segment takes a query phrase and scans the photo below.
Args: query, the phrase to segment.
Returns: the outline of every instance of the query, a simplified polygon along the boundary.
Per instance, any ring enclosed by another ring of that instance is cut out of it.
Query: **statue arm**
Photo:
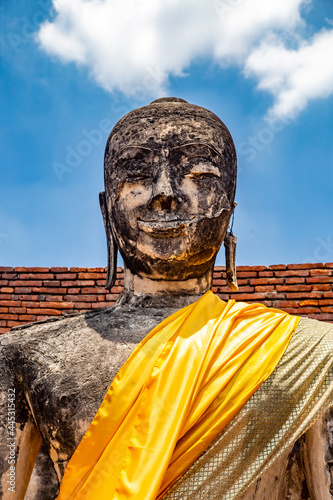
[[[0,440],[0,496],[3,500],[12,499],[23,500],[25,495],[42,440],[41,436],[28,406],[22,389],[8,367],[4,353],[0,351]]]

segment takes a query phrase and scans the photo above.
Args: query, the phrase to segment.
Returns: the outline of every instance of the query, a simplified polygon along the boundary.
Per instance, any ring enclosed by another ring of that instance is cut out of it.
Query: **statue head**
[[[115,278],[116,252],[118,248],[123,258],[125,266],[133,274],[154,280],[180,281],[199,277],[213,269],[216,255],[224,239],[235,204],[234,199],[236,183],[236,152],[230,132],[218,117],[210,111],[177,98],[162,98],[129,113],[116,124],[108,139],[105,152],[105,193],[101,193],[100,200],[107,235],[109,256],[107,287],[111,287]]]

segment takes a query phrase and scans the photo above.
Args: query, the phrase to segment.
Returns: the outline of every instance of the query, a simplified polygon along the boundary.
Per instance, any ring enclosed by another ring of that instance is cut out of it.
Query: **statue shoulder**
[[[109,365],[114,363],[119,367],[127,358],[138,343],[161,321],[168,315],[166,311],[160,310],[124,306],[120,307],[105,308],[98,310],[30,324],[17,327],[0,337],[0,345],[12,371],[31,381],[35,374],[46,376],[49,372],[53,374],[57,372],[61,375],[76,372],[82,367],[85,371],[94,370],[104,362]]]

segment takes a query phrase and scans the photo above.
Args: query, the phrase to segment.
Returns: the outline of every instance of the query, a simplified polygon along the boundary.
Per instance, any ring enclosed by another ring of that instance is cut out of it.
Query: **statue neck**
[[[126,292],[136,296],[151,295],[168,296],[182,296],[186,295],[191,296],[200,296],[207,292],[211,288],[213,269],[209,269],[204,275],[198,278],[193,278],[186,280],[173,281],[155,280],[133,274],[125,265],[124,276],[124,292]]]

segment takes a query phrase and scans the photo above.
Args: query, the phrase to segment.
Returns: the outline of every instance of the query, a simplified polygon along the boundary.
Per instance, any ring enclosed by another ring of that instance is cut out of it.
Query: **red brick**
[[[24,307],[13,307],[10,309],[11,313],[22,314],[26,313],[26,308]]]
[[[85,272],[86,270],[86,268],[74,267],[72,267],[68,270],[71,272],[79,273],[81,272]]]
[[[8,280],[0,280],[0,286],[5,286],[9,285],[9,284]]]
[[[285,298],[285,294],[278,293],[276,292],[271,292],[273,293],[268,293],[266,294],[266,298],[276,300],[284,300]]]
[[[225,279],[214,279],[213,281],[214,285],[219,286],[225,286],[226,284],[227,283]]]
[[[259,277],[273,277],[273,272],[271,271],[261,271],[258,273]]]
[[[312,286],[312,290],[317,291],[326,291],[330,290],[330,285],[328,284],[317,285],[319,284]]]
[[[59,273],[68,272],[68,268],[66,267],[51,267],[50,270],[52,273]]]
[[[83,309],[84,310],[88,310],[92,308],[92,304],[89,302],[75,302],[75,310],[79,310]]]
[[[321,298],[321,292],[314,292],[310,293],[304,292],[302,293],[287,293],[286,296],[287,299],[312,299]]]
[[[16,320],[18,319],[18,315],[16,314],[0,314],[0,319],[3,320]]]
[[[222,294],[218,293],[217,295],[218,295],[220,299],[224,301],[228,301],[230,297],[226,294]]]
[[[333,263],[331,262],[329,263],[325,263],[325,267],[328,268],[333,268]]]
[[[311,286],[309,285],[292,285],[288,286],[284,285],[277,285],[276,287],[277,291],[281,292],[286,291],[284,292],[302,291],[306,292],[307,291],[311,291]]]
[[[36,308],[40,307],[40,302],[36,301],[30,301],[32,302],[27,301],[23,301],[22,304],[22,306],[27,308],[31,307]]]
[[[16,287],[15,288],[15,294],[28,294],[32,292],[31,287],[22,287],[18,286]]]
[[[37,301],[38,297],[38,295],[29,294],[23,294],[21,295],[15,296],[15,299],[17,296],[19,300]],[[14,300],[14,297],[13,298]]]
[[[250,280],[246,279],[237,279],[237,282],[239,286],[246,286],[248,285],[248,281]],[[123,287],[119,287],[120,291],[122,291]]]
[[[333,313],[321,313],[317,315],[309,315],[310,318],[315,319],[319,319],[317,320],[332,322],[333,320]]]
[[[267,298],[266,294],[262,293],[253,293],[251,294],[241,294],[237,295],[237,301],[250,301],[267,299]]]
[[[52,274],[43,274],[35,273],[37,274],[28,273],[26,274],[21,274],[21,279],[27,279],[31,278],[34,279],[49,280],[52,278]]]
[[[66,309],[70,309],[74,306],[72,302],[67,302],[61,301],[63,302],[40,302],[40,307],[43,308]]]
[[[237,266],[237,272],[240,271],[259,271],[257,272],[267,270],[267,267],[265,266]]]
[[[74,287],[83,286],[81,287],[88,286],[94,286],[95,284],[96,283],[92,280],[77,280],[73,281],[73,280],[71,281],[63,281],[61,282],[61,286],[68,287]]]
[[[295,276],[304,277],[309,276],[309,271],[307,270],[288,270],[284,271],[276,271],[274,276],[281,277]]]
[[[5,273],[2,275],[2,279],[10,279],[8,280],[14,279],[18,279],[18,275],[14,273]]]
[[[272,301],[266,300],[261,300],[260,303],[267,306],[268,307],[272,307]]]
[[[299,307],[299,303],[294,301],[289,300],[278,300],[273,302],[273,307],[276,308],[297,308]]]
[[[323,300],[324,299],[320,300],[320,305],[333,305],[333,299],[325,299]]]
[[[299,302],[299,306],[301,307],[308,306],[318,306],[319,304],[318,300],[313,300],[309,299],[311,300],[304,300]]]
[[[0,273],[7,272],[11,272],[15,270],[13,269],[15,268],[11,267],[0,266]]]
[[[110,307],[114,304],[110,302],[107,302],[103,301],[105,302],[100,302],[93,304],[92,303],[92,308],[95,309],[106,307]]]
[[[7,321],[3,320],[0,320],[0,327],[4,327],[7,326]]]
[[[0,306],[7,307],[15,307],[20,305],[21,303],[17,301],[9,300],[0,300]]]
[[[11,287],[1,287],[0,290],[1,293],[13,293],[14,291],[15,290]]]
[[[250,278],[257,277],[257,272],[251,271],[246,272],[242,271],[237,271],[237,278]]]
[[[20,321],[29,321],[31,322],[36,321],[36,315],[31,315],[27,314],[25,315],[20,315],[19,318]]]
[[[32,287],[32,292],[34,293],[45,294],[65,294],[67,293],[67,289],[65,288],[56,287],[52,288],[42,287]]]
[[[324,292],[323,295],[325,298],[333,298],[333,292],[331,291],[329,292]]]
[[[96,280],[96,285],[99,286],[105,286],[106,280],[104,279],[102,280]],[[120,284],[118,280],[116,280],[115,284]],[[123,286],[123,283],[122,284]]]
[[[94,280],[99,279],[106,278],[106,273],[79,273],[78,278],[81,280]]]
[[[273,270],[282,270],[287,268],[287,266],[285,265],[279,264],[281,265],[270,265],[268,269]]]
[[[321,312],[319,308],[312,307],[308,307],[310,308],[284,308],[284,311],[289,313],[290,314],[294,314],[298,315],[303,314],[303,315],[308,314],[312,314]]]
[[[317,276],[319,277],[311,277],[306,279],[307,283],[333,283],[333,277],[321,277]]]
[[[60,316],[62,315],[61,311],[60,311],[56,309],[42,309],[28,308],[27,311],[28,314],[41,315]]]
[[[111,288],[111,293],[119,293],[123,291],[123,287],[115,286]],[[241,285],[242,283],[240,280],[239,284]]]
[[[74,302],[93,302],[97,301],[97,299],[96,295],[81,295],[81,294],[77,296],[73,295],[67,295],[64,297],[66,301],[67,300]]]
[[[11,300],[12,296],[11,294],[0,294],[0,300]]]
[[[318,268],[322,268],[324,264],[320,263],[304,263],[302,264],[290,264],[287,266],[289,270],[290,269],[307,269]]]
[[[332,270],[324,269],[312,269],[314,270],[310,270],[310,276],[315,276],[319,275],[326,276],[332,276]]]
[[[51,296],[46,296],[45,298],[46,302],[54,302],[52,301],[60,302],[64,300],[64,297],[62,295],[56,296],[58,295],[49,295]]]
[[[284,282],[282,278],[258,278],[254,279],[250,279],[250,284],[253,285],[268,285],[283,284]]]
[[[71,280],[76,279],[77,275],[74,273],[65,273],[61,274],[56,274],[56,279],[59,280]]]
[[[106,272],[106,268],[102,267],[98,267],[100,268],[86,268],[86,272],[91,273],[91,272],[94,273],[104,273]]]
[[[17,321],[13,321],[9,320],[11,321],[7,321],[7,326],[12,327],[10,328],[17,326],[22,325],[22,322]]]
[[[326,307],[322,307],[321,309],[323,313],[333,313],[333,306],[324,306]]]
[[[0,328],[0,334],[3,334],[8,332],[9,330],[9,328]]]
[[[119,295],[117,294],[107,294],[105,298],[106,298],[106,301],[111,302],[112,302],[116,301],[119,297]],[[218,295],[221,296],[220,292]]]
[[[215,266],[214,269],[214,271],[219,272],[225,272],[225,268],[226,270],[225,266]],[[118,272],[118,267],[117,269],[117,274]]]
[[[106,294],[107,292],[105,288],[99,287],[85,287],[87,288],[82,288],[81,291],[82,294]]]
[[[48,315],[39,315],[41,316],[37,316],[37,322],[41,322],[46,320],[50,318],[50,316]]]
[[[60,281],[58,280],[44,280],[46,281],[42,281],[44,282],[42,283],[44,287],[60,287]]]
[[[8,284],[13,287],[22,287],[29,286],[27,287],[38,286],[42,286],[43,281],[26,280],[28,281],[19,280],[15,280],[17,281],[10,281]]]
[[[213,275],[213,280],[216,279],[222,278],[223,277],[223,273],[221,272],[215,272],[214,270]]]
[[[49,272],[49,268],[45,267],[15,267],[15,272],[32,273],[47,273]]]
[[[67,291],[68,294],[79,294],[81,289],[79,288],[69,288]]]
[[[0,307],[0,313],[8,313],[8,307]],[[15,312],[14,310],[13,312]]]
[[[295,277],[291,278],[286,278],[285,281],[286,284],[294,284],[305,283],[305,278],[298,277]]]
[[[255,292],[270,292],[274,291],[274,286],[272,285],[268,285],[264,286],[256,286],[255,288]]]
[[[243,293],[254,292],[254,287],[247,286],[243,286],[239,288],[238,292],[230,289],[229,286],[222,286],[224,287],[219,286],[218,289],[219,293],[236,294]],[[111,290],[112,294],[114,291],[112,288]]]

